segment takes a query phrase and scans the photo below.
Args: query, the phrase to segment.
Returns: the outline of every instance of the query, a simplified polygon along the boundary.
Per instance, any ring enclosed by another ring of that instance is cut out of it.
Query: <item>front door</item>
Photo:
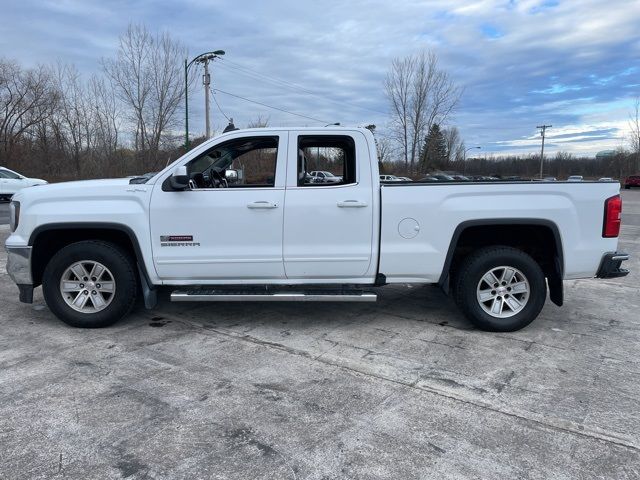
[[[209,149],[186,164],[192,183],[191,188],[184,191],[172,191],[166,181],[160,181],[155,185],[151,201],[150,214],[153,255],[157,273],[163,280],[188,283],[218,281],[241,283],[245,278],[253,281],[284,278],[282,251],[282,229],[285,191],[287,132],[261,132],[225,140]]]
[[[318,282],[324,279],[342,279],[346,282],[372,275],[373,242],[374,208],[373,189],[366,138],[359,132],[340,134],[326,134],[311,132],[307,134],[290,134],[288,171],[284,221],[284,244],[283,255],[287,279],[313,279]],[[337,177],[333,183],[314,182],[312,177],[306,172],[327,171]]]

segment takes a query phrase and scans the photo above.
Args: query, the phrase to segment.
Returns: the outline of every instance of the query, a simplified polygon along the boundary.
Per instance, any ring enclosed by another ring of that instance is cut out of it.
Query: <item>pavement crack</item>
[[[277,343],[263,340],[247,335],[229,332],[214,328],[207,328],[206,330],[226,337],[278,350],[290,354],[303,357],[356,374],[396,384],[411,389],[436,395],[457,402],[473,406],[525,422],[536,424],[542,427],[587,438],[598,441],[612,444],[639,452],[640,447],[631,440],[618,437],[611,433],[592,429],[586,430],[584,426],[568,420],[540,418],[535,418],[519,412],[509,411],[495,407],[489,404],[467,398],[430,386],[388,377],[376,373],[368,372],[346,365],[330,361],[319,356],[315,357],[307,352],[293,348]]]

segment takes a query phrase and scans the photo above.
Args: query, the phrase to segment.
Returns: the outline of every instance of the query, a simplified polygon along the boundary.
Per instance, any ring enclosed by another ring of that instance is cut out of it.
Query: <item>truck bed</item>
[[[602,238],[604,201],[620,192],[618,182],[557,182],[417,183],[381,184],[381,226],[379,271],[391,282],[439,282],[451,243],[465,228],[475,225],[496,225],[532,223],[547,226],[557,235],[562,245],[570,245],[571,249],[564,249],[561,268],[565,279],[594,277],[603,251],[616,251],[618,238]]]

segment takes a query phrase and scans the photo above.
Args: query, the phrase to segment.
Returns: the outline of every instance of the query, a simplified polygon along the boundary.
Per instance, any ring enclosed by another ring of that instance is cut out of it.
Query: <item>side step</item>
[[[170,298],[172,302],[226,302],[249,301],[260,301],[271,302],[275,301],[286,302],[375,302],[378,294],[357,289],[293,289],[285,288],[281,289],[269,288],[247,289],[224,289],[198,289],[176,290],[171,293]]]

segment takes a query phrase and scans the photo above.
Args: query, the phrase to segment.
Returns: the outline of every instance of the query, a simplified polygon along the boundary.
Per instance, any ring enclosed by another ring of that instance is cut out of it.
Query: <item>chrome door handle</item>
[[[345,208],[360,208],[367,207],[367,203],[365,202],[360,201],[356,200],[345,200],[343,201],[339,201],[337,204],[338,207]]]
[[[248,208],[253,209],[273,209],[278,207],[279,206],[275,203],[266,201],[257,201],[251,203],[247,205]]]

